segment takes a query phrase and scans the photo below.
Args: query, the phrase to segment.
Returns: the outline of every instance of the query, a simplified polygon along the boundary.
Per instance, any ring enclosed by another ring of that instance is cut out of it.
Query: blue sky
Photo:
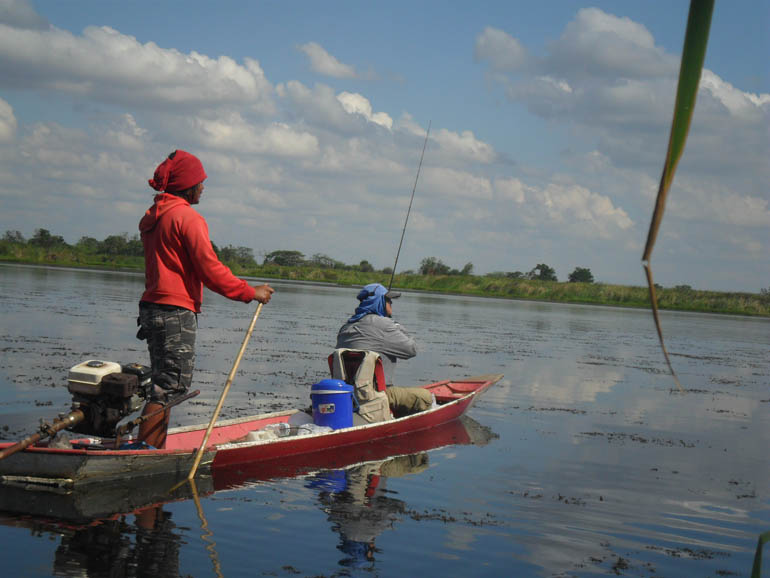
[[[167,153],[179,147],[199,155],[209,175],[200,209],[217,245],[251,246],[257,256],[281,248],[324,254],[350,264],[366,259],[379,268],[392,265],[429,121],[431,132],[398,269],[415,269],[424,257],[436,257],[458,270],[471,261],[476,272],[527,271],[542,262],[554,267],[561,281],[576,267],[589,267],[599,282],[643,285],[640,259],[666,148],[688,2],[312,2],[113,2],[0,0],[0,231],[19,230],[27,237],[42,226],[74,243],[83,236],[131,233],[153,197],[146,180]],[[767,1],[717,3],[690,141],[679,169],[652,260],[656,281],[666,286],[686,284],[702,289],[759,291],[770,286],[768,170],[770,93]]]

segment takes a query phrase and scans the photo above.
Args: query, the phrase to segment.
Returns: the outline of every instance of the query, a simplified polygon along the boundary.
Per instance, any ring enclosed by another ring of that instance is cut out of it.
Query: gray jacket
[[[343,325],[338,332],[336,347],[367,350],[374,351],[380,354],[382,360],[386,383],[389,386],[393,384],[393,375],[397,359],[408,359],[416,356],[416,345],[414,339],[407,334],[401,326],[390,318],[373,314],[369,314],[357,321]]]

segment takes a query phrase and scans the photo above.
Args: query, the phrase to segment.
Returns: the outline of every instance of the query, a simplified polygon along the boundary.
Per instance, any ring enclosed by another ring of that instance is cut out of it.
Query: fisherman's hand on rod
[[[267,304],[270,300],[272,295],[275,291],[269,284],[260,285],[254,286],[255,292],[255,299],[259,302],[263,304]]]

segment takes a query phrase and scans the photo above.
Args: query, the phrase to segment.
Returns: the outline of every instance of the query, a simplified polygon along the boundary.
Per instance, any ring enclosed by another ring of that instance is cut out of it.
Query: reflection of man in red
[[[156,506],[135,513],[135,522],[137,527],[136,538],[136,564],[141,570],[141,575],[150,576],[179,576],[179,550],[181,538],[172,531],[176,526],[170,520],[171,514],[163,510],[161,506]]]
[[[205,220],[192,206],[199,203],[207,176],[199,159],[193,155],[177,149],[158,166],[149,185],[159,192],[139,224],[145,256],[145,290],[139,305],[139,339],[147,339],[152,371],[152,390],[142,415],[158,413],[141,424],[138,438],[155,447],[164,448],[170,410],[162,411],[170,397],[185,393],[190,387],[194,365],[197,315],[200,311],[203,286],[230,299],[248,303],[255,299],[262,303],[268,303],[274,290],[268,284],[253,286],[234,276],[228,267],[222,264],[213,250]]]
[[[79,570],[83,575],[116,576],[179,576],[179,555],[182,536],[171,519],[171,513],[163,510],[160,505],[135,512],[135,527],[129,524],[126,516],[102,520],[98,523],[72,530],[68,530],[61,534],[61,542],[57,548],[53,566],[54,575],[73,575],[73,570]]]

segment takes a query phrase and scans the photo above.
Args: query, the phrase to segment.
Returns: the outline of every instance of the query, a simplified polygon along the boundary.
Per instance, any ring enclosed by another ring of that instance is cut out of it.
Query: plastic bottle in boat
[[[333,428],[326,426],[321,426],[314,423],[306,423],[298,426],[297,430],[296,435],[308,435],[322,433],[326,433],[334,431]]]
[[[269,424],[262,429],[273,432],[277,437],[285,437],[291,435],[292,428],[288,423],[284,422],[278,422],[280,423]]]
[[[267,441],[291,435],[291,426],[285,422],[281,422],[277,423],[269,424],[261,429],[249,432],[246,437],[246,441]]]

